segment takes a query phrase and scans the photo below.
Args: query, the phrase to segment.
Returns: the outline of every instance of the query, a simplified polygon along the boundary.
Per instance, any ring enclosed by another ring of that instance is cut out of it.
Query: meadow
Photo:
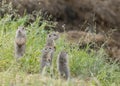
[[[50,21],[45,21],[47,20],[38,21],[42,18],[40,16],[32,23],[30,24],[26,27],[27,35],[26,52],[24,56],[18,61],[16,61],[14,54],[14,44],[15,34],[18,26],[24,26],[29,16],[30,15],[24,15],[24,17],[20,17],[16,19],[11,19],[11,15],[6,15],[2,18],[0,18],[0,86],[120,86],[120,65],[111,59],[108,63],[108,61],[105,59],[109,58],[102,47],[97,51],[93,51],[90,53],[86,52],[89,48],[89,46],[86,47],[86,49],[80,49],[76,46],[76,44],[74,48],[70,48],[70,44],[69,43],[65,41],[65,35],[63,34],[61,35],[59,40],[56,41],[56,51],[54,55],[53,66],[52,64],[53,68],[52,74],[53,72],[53,77],[51,77],[49,73],[46,75],[42,75],[38,72],[40,72],[40,63],[41,51],[44,47],[45,46],[46,38],[48,32],[52,32],[52,30],[49,31],[44,29],[48,25],[50,30],[52,26],[53,28],[54,26],[54,21],[51,25]],[[59,78],[56,64],[56,60],[59,52],[63,49],[67,51],[69,55],[69,64],[70,68],[71,76],[70,80],[66,81]],[[41,22],[41,25],[38,24]]]

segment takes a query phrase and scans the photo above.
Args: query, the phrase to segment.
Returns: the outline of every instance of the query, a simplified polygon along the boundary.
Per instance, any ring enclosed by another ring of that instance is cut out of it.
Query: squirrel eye
[[[51,35],[48,36],[51,37]]]
[[[56,36],[56,34],[52,34],[55,36]]]
[[[51,49],[51,48],[52,47],[48,48]]]

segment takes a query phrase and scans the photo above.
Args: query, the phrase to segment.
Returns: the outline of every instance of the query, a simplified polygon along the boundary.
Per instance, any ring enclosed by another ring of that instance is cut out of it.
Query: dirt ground
[[[13,4],[13,7],[17,9],[19,14],[22,15],[23,15],[24,11],[28,12],[26,13],[31,13],[36,10],[43,10],[41,11],[45,14],[43,15],[48,15],[52,14],[53,18],[52,20],[55,21],[59,22],[57,30],[63,31],[61,25],[65,24],[66,26],[66,30],[85,30],[87,26],[91,27],[96,26],[96,28],[99,32],[102,28],[102,30],[107,31],[111,28],[116,29],[120,29],[120,0],[85,0],[6,0],[8,4],[10,2],[14,3]]]

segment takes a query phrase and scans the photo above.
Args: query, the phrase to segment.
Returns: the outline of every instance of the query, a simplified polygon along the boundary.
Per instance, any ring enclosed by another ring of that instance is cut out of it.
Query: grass
[[[0,86],[119,86],[120,84],[120,67],[116,62],[112,61],[110,63],[106,61],[107,56],[102,48],[96,52],[91,52],[90,54],[86,53],[87,49],[83,50],[84,49],[78,50],[77,46],[73,49],[70,49],[70,44],[64,41],[65,39],[63,34],[62,37],[58,40],[56,42],[56,47],[57,51],[55,53],[53,63],[53,72],[54,76],[51,78],[49,74],[44,76],[39,74],[40,68],[40,61],[41,51],[45,45],[47,33],[44,29],[48,24],[49,28],[53,27],[54,26],[50,25],[48,21],[41,21],[43,25],[39,26],[39,19],[42,17],[38,17],[36,21],[26,27],[27,31],[27,41],[26,52],[24,56],[17,63],[14,56],[14,39],[16,30],[18,26],[24,25],[27,20],[28,16],[21,17],[16,20],[11,20],[11,16],[10,15],[6,15],[5,17],[0,19]],[[71,79],[67,81],[59,79],[56,64],[56,60],[59,52],[64,49],[68,52],[69,56],[69,63],[71,75]]]

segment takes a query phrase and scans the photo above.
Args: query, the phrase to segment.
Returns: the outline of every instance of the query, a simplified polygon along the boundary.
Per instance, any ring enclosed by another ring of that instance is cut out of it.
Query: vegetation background
[[[47,21],[40,12],[35,14],[35,21],[34,19],[33,15],[28,14],[26,13],[22,16],[16,13],[11,4],[3,4],[5,5],[1,5],[0,29],[0,86],[119,86],[120,84],[120,64],[115,61],[114,62],[111,58],[108,63],[108,60],[106,60],[110,57],[107,55],[102,47],[97,51],[91,50],[91,53],[86,52],[91,48],[89,48],[89,44],[85,49],[79,49],[75,44],[74,48],[71,48],[69,43],[65,41],[65,32],[61,35],[59,40],[56,41],[56,45],[57,45],[53,63],[53,69],[52,73],[55,75],[51,78],[49,73],[46,75],[40,75],[39,70],[40,72],[40,63],[41,51],[45,45],[47,33],[54,31],[51,29],[56,26],[57,22],[56,21],[52,21],[48,20],[52,17],[48,16],[47,19],[48,17]],[[17,29],[18,26],[24,26],[26,27],[27,35],[26,53],[25,54],[17,63],[14,56],[14,43],[15,33]],[[69,57],[69,63],[71,75],[71,79],[67,81],[59,79],[58,73],[56,65],[56,60],[59,52],[64,49],[68,51]],[[3,16],[2,12],[7,9],[9,12],[5,11],[4,15]],[[34,21],[31,22],[31,20],[34,20]]]

